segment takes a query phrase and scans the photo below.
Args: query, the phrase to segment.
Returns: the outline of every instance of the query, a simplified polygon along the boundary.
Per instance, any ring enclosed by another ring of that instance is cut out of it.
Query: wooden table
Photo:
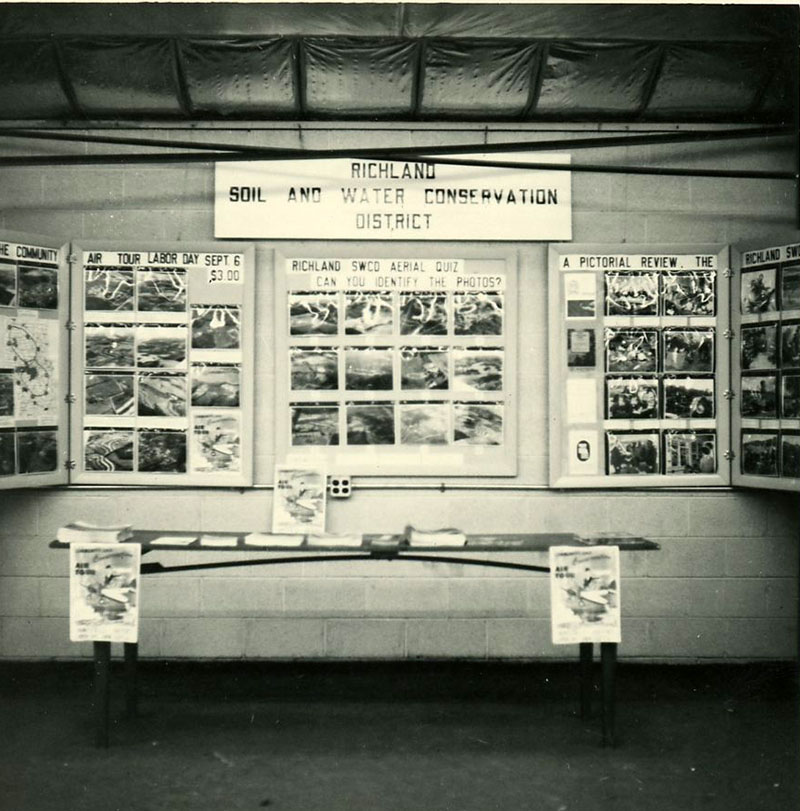
[[[210,561],[199,560],[179,565],[164,565],[156,561],[142,562],[140,574],[149,576],[173,572],[198,571],[236,567],[267,566],[313,562],[396,560],[432,562],[549,573],[548,566],[490,557],[474,557],[475,553],[495,554],[514,553],[546,553],[551,546],[618,546],[621,552],[658,550],[659,544],[642,537],[616,534],[585,536],[569,533],[476,534],[467,536],[466,546],[408,546],[403,535],[364,534],[361,546],[324,546],[304,544],[300,546],[248,545],[244,543],[245,532],[210,533],[236,540],[236,546],[202,546],[201,537],[189,544],[153,544],[154,539],[164,536],[203,536],[196,532],[162,532],[139,530],[126,543],[139,543],[143,555],[164,551],[183,551],[199,557],[207,553],[223,554],[227,559]],[[96,746],[109,746],[109,712],[111,642],[94,642],[94,713]],[[617,643],[600,643],[602,739],[604,745],[615,745],[615,683],[617,652]],[[579,643],[580,717],[585,720],[591,716],[594,679],[594,643]],[[137,712],[137,673],[138,643],[124,643],[126,713],[133,718]],[[70,544],[52,541],[49,548],[67,550]],[[260,553],[269,553],[270,557],[249,557]]]

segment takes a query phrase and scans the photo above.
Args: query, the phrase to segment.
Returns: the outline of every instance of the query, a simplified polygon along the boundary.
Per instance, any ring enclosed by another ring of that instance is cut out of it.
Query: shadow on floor
[[[585,811],[790,810],[800,806],[797,680],[794,668],[783,664],[715,667],[620,666],[617,749],[602,749],[598,718],[583,722],[577,717],[577,669],[556,664],[427,663],[223,664],[144,662],[140,672],[140,713],[137,719],[124,719],[120,672],[115,671],[110,749],[94,749],[89,663],[0,664],[0,807],[16,811],[180,811],[184,809],[304,811]]]

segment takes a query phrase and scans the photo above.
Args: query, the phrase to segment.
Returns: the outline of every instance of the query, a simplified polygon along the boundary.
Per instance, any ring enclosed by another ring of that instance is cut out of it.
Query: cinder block
[[[613,201],[611,196],[612,192],[612,176],[598,173],[578,173],[573,174],[573,205],[575,211],[606,211],[621,199],[618,188]]]
[[[484,620],[462,619],[446,619],[442,620],[410,620],[407,627],[407,653],[409,657],[428,658],[485,658],[487,647],[486,624]]]
[[[551,641],[551,628],[549,619],[535,619],[491,619],[487,621],[488,641],[488,657],[493,658],[513,659],[520,658],[577,659],[578,645],[553,645]]]
[[[38,534],[49,540],[55,539],[58,528],[75,520],[80,520],[99,525],[116,524],[119,520],[117,501],[113,495],[89,495],[85,493],[67,493],[63,491],[41,492],[38,501]]]
[[[688,579],[672,578],[627,578],[621,582],[621,604],[624,617],[656,617],[660,618],[691,617],[715,617],[719,615],[724,580],[717,579],[695,578]]]
[[[324,654],[324,621],[320,619],[285,618],[266,620],[247,620],[247,638],[245,652],[246,658],[284,659],[307,658],[321,658]]]
[[[192,209],[181,209],[177,216],[171,212],[164,212],[164,238],[170,241],[207,240],[213,238],[214,228],[214,222],[213,207],[209,205]]]
[[[780,577],[796,571],[797,563],[797,545],[795,540],[787,538],[732,538],[726,541],[726,563],[725,572],[728,576],[739,577]]]
[[[202,603],[204,613],[209,616],[239,616],[246,617],[281,614],[283,610],[283,582],[277,579],[255,578],[227,578],[212,576],[203,578],[202,583]]]
[[[722,590],[719,611],[719,616],[726,617],[760,617],[769,616],[767,608],[767,597],[770,581],[766,579],[728,578],[722,581]]]
[[[246,621],[242,619],[220,618],[181,618],[165,621],[162,645],[162,655],[169,658],[191,657],[196,658],[242,658],[244,650]]]
[[[531,617],[545,618],[549,618],[551,614],[551,608],[550,585],[549,576],[540,576],[535,578],[531,578],[527,583],[527,615]]]
[[[722,577],[725,571],[725,542],[724,538],[704,537],[688,537],[686,538],[658,538],[660,549],[656,551],[641,553],[646,565],[646,573],[652,577]],[[626,572],[628,559],[634,554],[621,556]]]
[[[13,617],[6,617],[3,622],[3,637],[0,651],[4,657],[13,658],[38,659],[60,657],[74,658],[86,655],[87,647],[91,652],[91,643],[72,643],[69,639],[69,624],[67,618]]]
[[[42,616],[53,617],[64,617],[69,615],[70,605],[70,583],[68,575],[60,577],[43,577],[38,579],[38,584]]]
[[[768,659],[797,659],[797,620],[739,618],[728,620],[727,641],[727,653],[729,657],[747,659],[759,658]]]
[[[116,208],[122,206],[123,194],[123,178],[130,167],[118,168],[111,165],[98,169],[88,167],[57,167],[47,172],[44,193],[47,208],[81,210],[97,210],[105,207]],[[162,186],[161,191],[161,198],[166,187]]]
[[[7,538],[0,541],[1,553],[0,551],[1,570],[4,575],[11,576],[63,576],[69,574],[69,555],[68,550],[49,550],[48,545],[49,539],[38,537],[19,537]]]
[[[727,647],[728,621],[720,618],[661,618],[650,623],[650,634],[653,657],[659,659],[696,659],[725,657]]]
[[[626,209],[634,211],[683,212],[691,210],[691,185],[688,177],[626,175]]]
[[[686,500],[689,506],[689,534],[699,538],[716,536],[729,538],[762,536],[766,533],[768,508],[764,499],[757,494],[737,492],[732,494],[708,496],[698,494]]]
[[[655,621],[633,617],[623,616],[621,627],[621,642],[618,647],[618,658],[622,659],[645,658],[653,657],[653,647],[650,640],[650,627]],[[599,657],[599,646],[596,646],[596,656]]]
[[[195,164],[173,165],[168,164],[155,167],[127,166],[123,176],[122,191],[125,208],[132,209],[142,208],[146,209],[163,207],[165,192],[174,199],[177,207],[211,205],[213,185],[213,169],[209,166]]]
[[[80,210],[47,210],[23,208],[6,210],[4,214],[4,227],[11,230],[37,234],[45,234],[52,237],[59,238],[66,242],[72,239],[84,237],[84,213]]]
[[[251,491],[242,493],[227,493],[223,496],[203,496],[201,500],[200,523],[199,528],[209,532],[234,530],[244,532],[267,531],[271,524],[271,513],[266,508],[267,497],[265,491]]]
[[[456,579],[447,581],[448,597],[448,614],[459,616],[464,615],[474,617],[510,617],[525,616],[528,611],[527,592],[531,585],[520,579],[498,578],[486,578],[484,579]]]
[[[196,617],[200,612],[200,579],[196,577],[185,577],[177,578],[166,576],[146,577],[141,578],[140,595],[140,614],[145,617]]]
[[[718,243],[726,241],[726,225],[720,217],[706,214],[701,210],[690,210],[686,213],[648,213],[646,217],[646,241],[654,243],[660,242],[677,244],[692,242],[705,242]]]
[[[798,581],[796,577],[783,577],[771,579],[767,582],[767,616],[793,618],[798,616]]]
[[[581,535],[589,535],[608,531],[609,527],[608,511],[607,506],[608,498],[575,494],[564,496],[548,492],[531,494],[528,498],[530,521],[526,530],[533,532],[571,532]]]
[[[573,241],[578,242],[606,242],[614,244],[629,242],[634,243],[644,242],[646,238],[646,216],[637,212],[638,208],[632,205],[629,209],[624,208],[625,202],[616,203],[613,199],[611,203],[612,209],[604,212],[594,211],[573,211]]]
[[[359,659],[376,658],[397,659],[404,658],[406,626],[404,620],[394,619],[334,619],[326,622],[326,656],[333,658]]]
[[[171,621],[169,620],[140,617],[139,632],[138,655],[142,658],[160,658],[164,656],[163,649],[163,640],[165,624]]]
[[[15,538],[36,535],[38,531],[38,503],[41,496],[40,492],[16,490],[12,491],[0,491],[0,510],[2,510],[3,520],[0,530],[0,544],[5,542],[3,538],[7,536]]]
[[[35,617],[40,616],[39,580],[33,577],[0,577],[0,616]]]
[[[315,616],[336,617],[352,615],[364,616],[366,609],[365,582],[360,579],[351,578],[321,579],[317,578],[310,580],[300,579],[287,581],[284,586],[284,608],[286,613],[297,616]]]
[[[201,499],[198,495],[186,495],[172,491],[163,491],[151,490],[147,492],[131,492],[120,495],[118,505],[120,521],[132,524],[135,529],[166,530],[176,531],[181,530],[195,530],[199,519]]]
[[[771,536],[788,536],[796,541],[800,536],[800,507],[796,493],[775,492],[775,493],[764,494],[768,502],[767,515],[767,534]]]
[[[390,580],[384,580],[366,583],[366,609],[369,614],[411,616],[434,613],[441,615],[446,614],[448,601],[447,584],[445,580]]]
[[[3,167],[3,181],[0,185],[0,209],[41,209],[43,201],[43,182],[45,174],[39,167]]]
[[[167,239],[166,228],[176,215],[173,211],[163,209],[135,210],[126,210],[118,207],[98,210],[84,210],[84,239],[108,239],[113,236],[116,240],[132,242],[137,241],[163,240]]]
[[[796,190],[788,183],[776,180],[751,180],[743,179],[723,181],[698,177],[694,177],[690,179],[692,201],[697,207],[716,216],[726,213],[736,214],[749,209],[765,214],[787,214],[796,207]],[[792,158],[787,159],[783,171],[795,171]]]
[[[608,522],[609,530],[656,538],[664,536],[674,537],[688,535],[688,499],[683,496],[657,496],[643,494],[632,496],[612,496],[607,499]]]

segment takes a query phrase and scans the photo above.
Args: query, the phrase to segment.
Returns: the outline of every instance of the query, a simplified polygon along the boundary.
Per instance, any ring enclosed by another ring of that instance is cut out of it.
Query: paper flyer
[[[131,543],[91,544],[75,543],[70,546],[70,640],[75,642],[86,641],[97,641],[133,643],[138,642],[140,545]]]
[[[556,546],[550,548],[551,626],[553,644],[572,644],[584,642],[621,642],[619,550],[616,546],[584,548]]]
[[[275,481],[272,532],[277,534],[282,533],[306,533],[321,534],[325,531],[326,473],[321,468],[277,465],[275,469]]]

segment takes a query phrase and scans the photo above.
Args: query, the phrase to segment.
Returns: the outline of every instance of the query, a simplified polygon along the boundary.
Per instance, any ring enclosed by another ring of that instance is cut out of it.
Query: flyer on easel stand
[[[75,642],[96,641],[134,643],[138,641],[139,601],[139,584],[141,549],[140,544],[126,543],[96,544],[74,543],[70,546],[70,639]]]
[[[572,644],[586,642],[621,642],[619,550],[616,546],[585,548],[556,546],[550,548],[551,619],[553,644]]]

